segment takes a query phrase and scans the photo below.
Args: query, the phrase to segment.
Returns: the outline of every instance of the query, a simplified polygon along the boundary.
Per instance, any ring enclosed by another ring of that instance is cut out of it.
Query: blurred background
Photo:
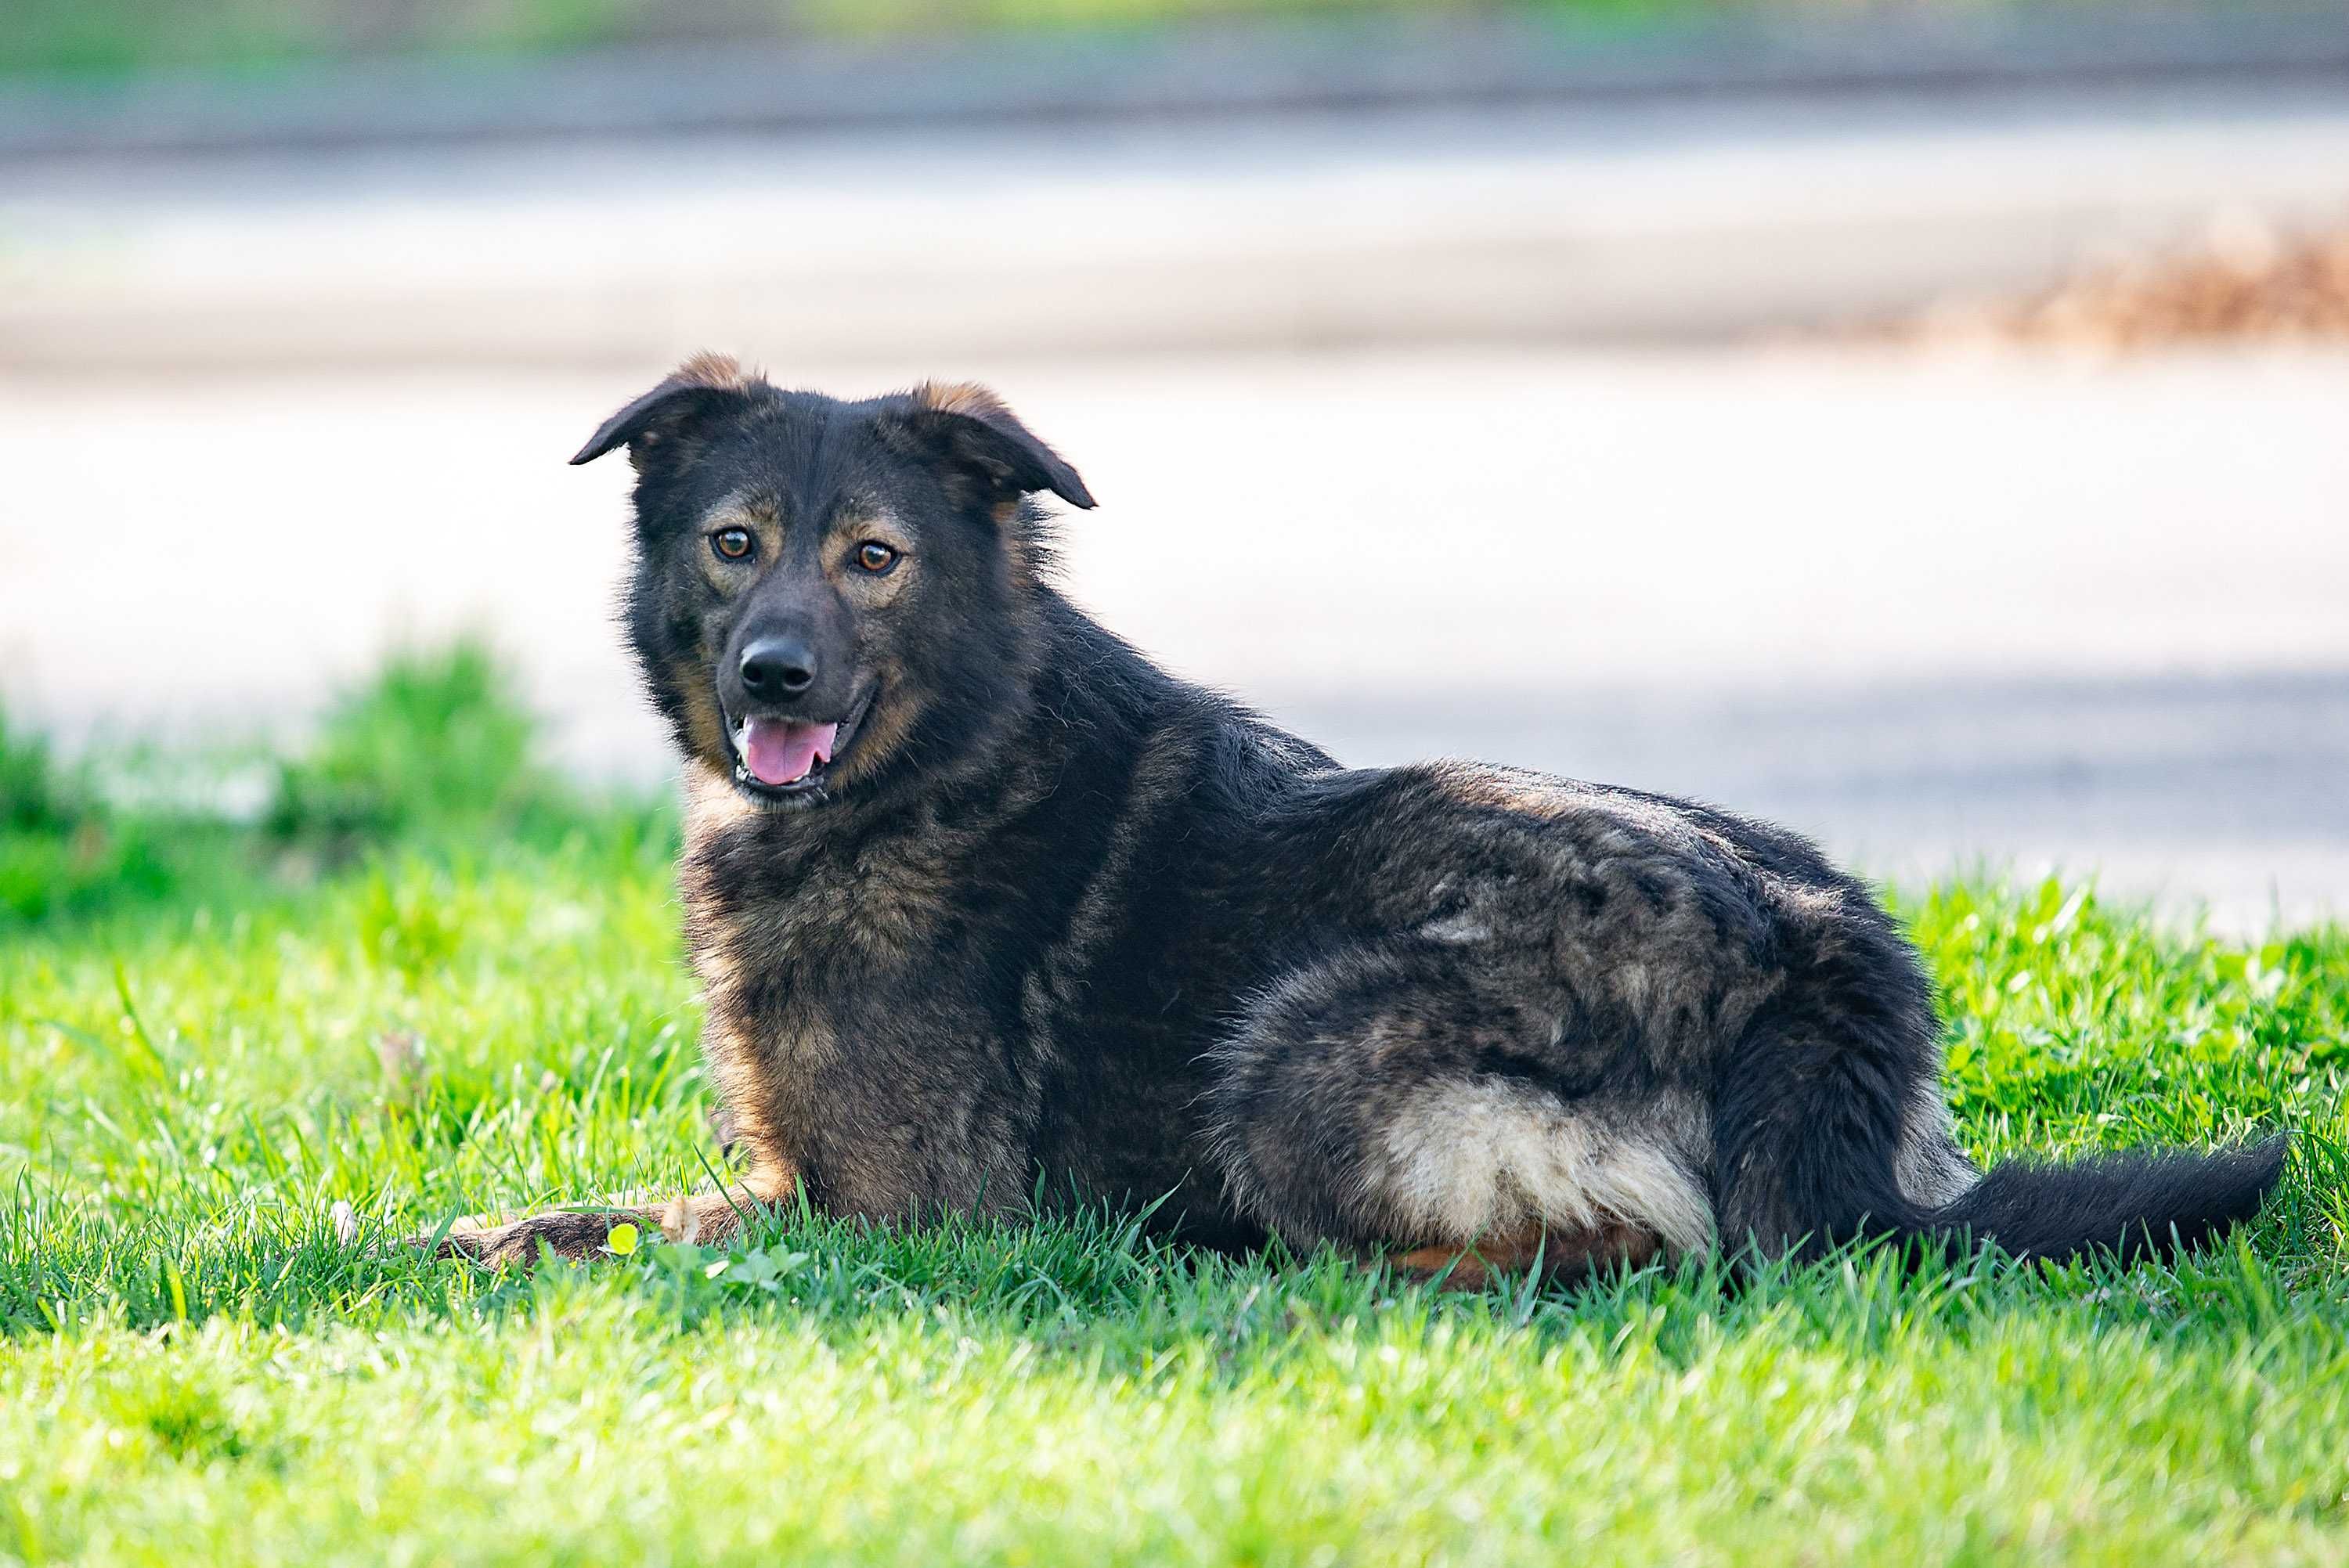
[[[731,350],[783,382],[858,396],[930,376],[988,380],[1080,467],[1103,504],[1066,531],[1073,594],[1179,672],[1235,688],[1358,764],[1464,753],[1715,799],[1793,823],[1887,879],[1965,870],[2095,873],[2106,892],[2246,930],[2349,908],[2349,11],[2328,5],[1938,0],[1884,5],[1732,0],[1541,0],[1518,5],[1280,0],[13,0],[0,41],[0,681],[9,725],[116,790],[202,793],[229,813],[284,810],[292,773],[253,772],[265,748],[315,747],[331,699],[398,652],[486,645],[542,724],[551,769],[581,786],[649,789],[671,768],[609,620],[623,549],[626,465],[564,466],[601,418],[696,348]]]

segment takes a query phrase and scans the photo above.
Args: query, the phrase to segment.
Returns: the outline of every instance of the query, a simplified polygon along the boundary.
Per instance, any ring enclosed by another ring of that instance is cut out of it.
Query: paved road
[[[861,391],[936,370],[986,375],[1081,465],[1104,505],[1067,528],[1071,586],[1112,624],[1185,672],[1246,691],[1361,762],[1465,752],[1706,796],[1791,820],[1877,870],[1907,876],[1967,861],[2098,870],[2121,892],[2208,901],[2236,927],[2349,906],[2349,453],[2340,436],[2349,353],[2273,353],[2116,362],[1751,349],[1661,353],[1424,351],[1078,361],[973,356],[956,363],[781,366],[796,379]],[[654,777],[665,765],[609,626],[626,469],[562,465],[600,416],[658,372],[651,362],[608,373],[434,373],[26,381],[0,386],[0,455],[11,489],[0,526],[0,690],[88,743],[230,736],[300,713],[391,639],[482,625],[517,656],[581,772]]]
[[[2190,241],[2223,210],[2287,224],[2349,214],[2349,83],[2073,93],[1537,108],[758,137],[709,136],[0,165],[0,369],[628,364],[711,338],[810,360],[1485,342],[1682,341],[1903,310],[1947,291],[2034,286],[2098,253]]]

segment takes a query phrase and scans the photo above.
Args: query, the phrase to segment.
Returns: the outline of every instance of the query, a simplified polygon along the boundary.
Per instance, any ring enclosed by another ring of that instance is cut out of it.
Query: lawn
[[[2236,1242],[2173,1267],[2035,1269],[1978,1254],[1909,1274],[1871,1253],[1740,1284],[1697,1264],[1564,1289],[1440,1295],[1319,1258],[1213,1259],[1152,1244],[1123,1216],[885,1234],[799,1215],[726,1253],[641,1243],[612,1262],[510,1279],[414,1258],[392,1243],[457,1212],[694,1183],[715,1162],[668,865],[675,826],[657,803],[579,799],[533,769],[531,734],[484,659],[467,653],[411,659],[341,704],[298,754],[240,762],[265,804],[234,821],[121,776],[94,780],[15,733],[0,748],[0,1562],[1250,1563],[2349,1563],[2348,933],[2307,931],[2246,944],[2163,930],[2076,887],[1950,882],[1901,898],[1946,995],[1954,1108],[1980,1154],[2205,1140],[2280,1124],[2300,1134],[2281,1198]],[[340,1200],[359,1221],[347,1248],[328,1215]]]

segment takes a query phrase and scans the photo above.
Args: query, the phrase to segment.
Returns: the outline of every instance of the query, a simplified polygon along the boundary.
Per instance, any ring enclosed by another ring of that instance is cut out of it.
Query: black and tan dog
[[[742,1188],[647,1209],[671,1234],[712,1240],[746,1207],[801,1191],[821,1209],[884,1220],[1023,1209],[1035,1196],[1143,1203],[1179,1233],[1217,1246],[1323,1244],[1423,1270],[1546,1264],[1562,1272],[1726,1246],[1777,1253],[1870,1234],[1983,1234],[2026,1256],[2189,1243],[2254,1212],[2283,1160],[2283,1145],[1977,1171],[1956,1146],[1939,1084],[1938,1026],[1920,962],[1866,891],[1794,834],[1692,803],[1456,761],[1352,771],[1224,698],[1166,676],[1058,593],[1038,493],[1092,507],[1079,475],[984,389],[935,386],[858,403],[777,389],[723,358],[701,357],[611,418],[573,461],[626,447],[637,471],[630,639],[686,762],[686,928],[709,1007],[705,1051],[750,1169]],[[598,1248],[609,1212],[549,1214],[451,1237],[458,1249],[496,1262]]]

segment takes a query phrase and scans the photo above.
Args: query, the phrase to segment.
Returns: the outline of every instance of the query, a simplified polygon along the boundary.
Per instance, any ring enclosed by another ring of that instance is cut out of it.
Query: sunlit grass
[[[450,760],[422,731],[367,754],[367,798],[412,805],[305,829],[212,826],[230,870],[14,916],[0,948],[0,1562],[1230,1563],[2336,1563],[2349,1561],[2348,935],[2325,930],[2240,943],[2166,931],[2075,886],[1942,885],[1903,903],[1951,1012],[1951,1099],[1978,1154],[2228,1139],[2251,1126],[2296,1130],[2292,1168],[2268,1214],[2229,1244],[2170,1267],[2032,1269],[1978,1255],[1911,1274],[1868,1253],[1740,1284],[1699,1263],[1567,1293],[1510,1281],[1479,1296],[1441,1296],[1324,1258],[1201,1256],[1153,1243],[1123,1214],[881,1233],[806,1213],[768,1224],[728,1253],[644,1243],[626,1259],[502,1280],[394,1244],[460,1212],[696,1185],[715,1161],[660,811],[552,803],[528,783],[527,744],[482,750],[488,818],[423,810]],[[69,837],[88,785],[45,758],[35,784],[57,820],[20,831]],[[431,731],[503,699],[446,668]],[[364,731],[414,691],[339,710]],[[359,1216],[356,1245],[341,1245],[327,1216],[338,1200]]]

